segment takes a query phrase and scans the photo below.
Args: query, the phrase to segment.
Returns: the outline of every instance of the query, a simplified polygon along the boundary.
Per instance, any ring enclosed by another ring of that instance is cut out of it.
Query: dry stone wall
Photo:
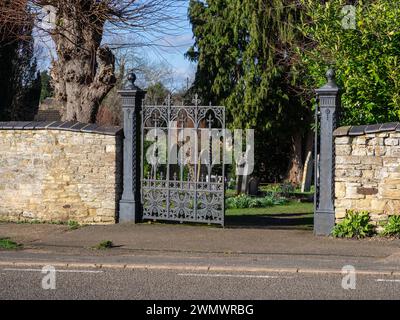
[[[400,123],[388,123],[368,126],[342,127],[334,131],[335,141],[335,207],[336,218],[339,222],[344,217],[347,210],[366,211],[370,213],[372,221],[379,227],[379,222],[386,220],[391,215],[400,214]]]
[[[118,209],[118,204],[122,189],[122,130],[118,127],[103,127],[73,122],[8,122],[0,124],[0,221],[32,221],[61,222],[74,221],[84,224],[110,224],[116,222]]]

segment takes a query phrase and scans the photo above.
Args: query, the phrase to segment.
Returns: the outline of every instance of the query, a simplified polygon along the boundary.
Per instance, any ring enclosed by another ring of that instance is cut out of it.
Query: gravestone
[[[251,196],[257,196],[259,193],[259,179],[254,177],[253,177],[249,180],[248,185],[248,194]]]
[[[313,161],[312,152],[310,151],[307,156],[304,168],[303,175],[301,190],[301,192],[309,192],[311,189],[312,178],[313,168]]]
[[[243,193],[247,194],[248,190],[249,175],[245,173],[247,173],[247,158],[246,153],[242,153],[236,164],[236,170],[237,182],[236,187],[237,195]]]
[[[247,194],[248,190],[248,186],[249,176],[247,175],[237,175],[236,180],[236,194],[238,195],[243,194],[241,193]]]

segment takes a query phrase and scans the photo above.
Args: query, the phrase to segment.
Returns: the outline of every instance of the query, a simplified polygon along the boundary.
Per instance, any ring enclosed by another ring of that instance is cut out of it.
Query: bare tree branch
[[[103,45],[103,40],[107,35],[125,33],[141,34],[142,45],[146,45],[146,34],[156,33],[167,34],[179,27],[179,19],[177,13],[188,0],[11,0],[0,0],[0,37],[5,37],[11,39],[19,39],[23,36],[20,31],[26,23],[31,23],[34,17],[36,31],[45,38],[51,37],[54,42],[58,60],[54,60],[51,72],[56,97],[62,106],[63,119],[90,122],[95,121],[98,106],[115,84],[116,80],[114,75],[115,59],[110,49]],[[45,21],[53,16],[54,20]]]

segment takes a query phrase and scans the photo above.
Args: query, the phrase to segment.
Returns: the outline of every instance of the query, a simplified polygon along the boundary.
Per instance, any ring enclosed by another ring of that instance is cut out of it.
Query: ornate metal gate
[[[225,108],[214,106],[200,106],[196,95],[193,106],[174,106],[169,96],[164,105],[155,106],[143,105],[142,116],[141,166],[142,170],[141,181],[141,197],[143,213],[143,219],[215,224],[224,225],[225,177],[225,166],[223,153],[225,144],[224,132],[225,128]]]

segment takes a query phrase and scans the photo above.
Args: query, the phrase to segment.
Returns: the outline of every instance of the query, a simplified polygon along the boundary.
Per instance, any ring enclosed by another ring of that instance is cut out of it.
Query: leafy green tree
[[[51,84],[51,77],[48,72],[47,69],[46,71],[42,71],[40,75],[41,77],[41,89],[40,102],[42,102],[47,98],[52,97],[54,93],[54,90]]]
[[[41,83],[40,76],[37,72],[36,60],[34,56],[34,41],[32,37],[33,23],[33,17],[30,23],[15,23],[11,21],[7,24],[1,25],[0,34],[0,119],[4,121],[15,120],[33,120],[35,114],[37,110],[40,94]]]
[[[302,74],[298,46],[305,40],[297,25],[301,20],[301,9],[297,1],[283,0],[190,0],[189,15],[196,44],[186,53],[188,58],[199,63],[193,89],[201,94],[203,101],[226,105],[228,113],[228,123],[234,128],[256,128],[256,160],[258,170],[273,171],[274,163],[277,163],[276,172],[269,180],[280,179],[289,166],[287,177],[291,181],[299,184],[301,177],[305,142],[310,135],[311,114],[307,99],[302,94]],[[265,154],[274,154],[279,148],[281,152],[278,161],[269,156],[266,160]]]
[[[146,90],[147,92],[146,97],[146,101],[148,104],[157,105],[162,105],[170,92],[161,82],[157,82],[148,86]]]
[[[343,0],[336,0],[320,2],[308,0],[301,0],[307,14],[302,26],[303,32],[310,39],[309,46],[302,48],[304,63],[309,73],[309,88],[321,85],[325,82],[324,75],[328,64],[336,69],[337,81],[343,90],[342,101],[343,110],[341,124],[345,125],[368,124],[400,120],[400,114],[400,6],[398,1],[386,0],[362,0],[350,2]],[[355,16],[346,5],[354,3]]]
[[[13,78],[14,71],[14,67],[12,62],[17,50],[17,42],[10,43],[6,43],[3,40],[0,44],[0,101],[0,119],[4,121],[8,118],[8,112],[12,103],[14,92],[15,94],[15,88],[14,83],[9,80]]]

